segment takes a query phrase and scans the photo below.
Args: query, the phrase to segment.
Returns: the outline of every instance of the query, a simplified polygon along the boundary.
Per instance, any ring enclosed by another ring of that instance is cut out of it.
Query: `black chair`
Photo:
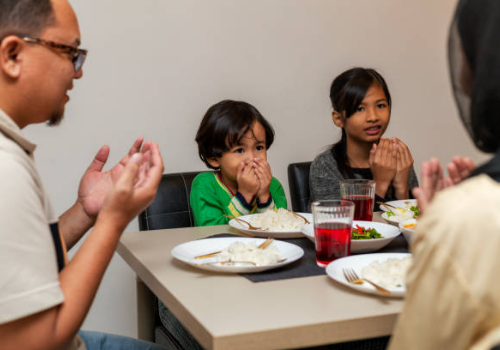
[[[187,172],[185,173],[175,173],[163,175],[155,198],[151,205],[147,207],[145,211],[139,215],[139,228],[141,231],[185,227],[190,227],[194,226],[194,221],[189,201],[192,181],[201,172]]]
[[[154,201],[139,216],[139,229],[142,231],[186,227],[190,227],[194,226],[194,220],[190,204],[190,200],[191,186],[194,179],[200,172],[188,172],[184,173],[172,173],[163,175]],[[154,312],[154,342],[171,349],[201,349],[201,347],[169,310],[158,300],[152,301]]]
[[[293,163],[288,165],[288,177],[291,201],[292,203],[292,210],[296,212],[311,212],[310,203],[310,195],[309,178],[310,168],[311,162],[303,162],[299,163]]]

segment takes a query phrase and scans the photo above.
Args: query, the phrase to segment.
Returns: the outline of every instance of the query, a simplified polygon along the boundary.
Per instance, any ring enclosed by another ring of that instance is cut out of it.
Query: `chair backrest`
[[[303,162],[299,163],[293,163],[288,165],[288,177],[290,193],[292,205],[292,210],[296,212],[311,212],[310,203],[310,195],[309,178],[310,168],[311,162]]]
[[[194,220],[190,204],[191,183],[200,172],[186,172],[184,173],[179,173],[163,174],[155,199],[139,216],[139,228],[141,231],[185,227],[190,227],[194,226]]]

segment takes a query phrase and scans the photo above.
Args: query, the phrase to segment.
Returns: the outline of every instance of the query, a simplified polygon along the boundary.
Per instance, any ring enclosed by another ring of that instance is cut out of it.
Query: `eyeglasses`
[[[49,48],[58,50],[60,52],[69,55],[73,64],[75,72],[79,72],[81,70],[87,54],[88,50],[76,48],[71,46],[41,39],[36,37],[24,35],[18,35],[18,37],[29,43],[38,44],[43,45]]]

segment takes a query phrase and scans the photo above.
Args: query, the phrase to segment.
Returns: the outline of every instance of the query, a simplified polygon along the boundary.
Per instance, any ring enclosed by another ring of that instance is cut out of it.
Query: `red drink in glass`
[[[316,258],[318,266],[324,267],[334,260],[343,257],[350,255],[351,231],[351,225],[343,223],[322,223],[315,226],[315,236]]]
[[[354,220],[372,221],[373,215],[373,197],[364,195],[351,195],[341,198],[344,200],[352,201],[355,205]]]

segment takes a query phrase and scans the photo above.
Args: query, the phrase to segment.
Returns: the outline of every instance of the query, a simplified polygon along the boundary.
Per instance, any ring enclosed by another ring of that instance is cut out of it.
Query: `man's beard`
[[[56,126],[60,124],[64,117],[64,112],[56,112],[58,113],[54,113],[51,118],[47,121],[47,125],[50,126]]]

